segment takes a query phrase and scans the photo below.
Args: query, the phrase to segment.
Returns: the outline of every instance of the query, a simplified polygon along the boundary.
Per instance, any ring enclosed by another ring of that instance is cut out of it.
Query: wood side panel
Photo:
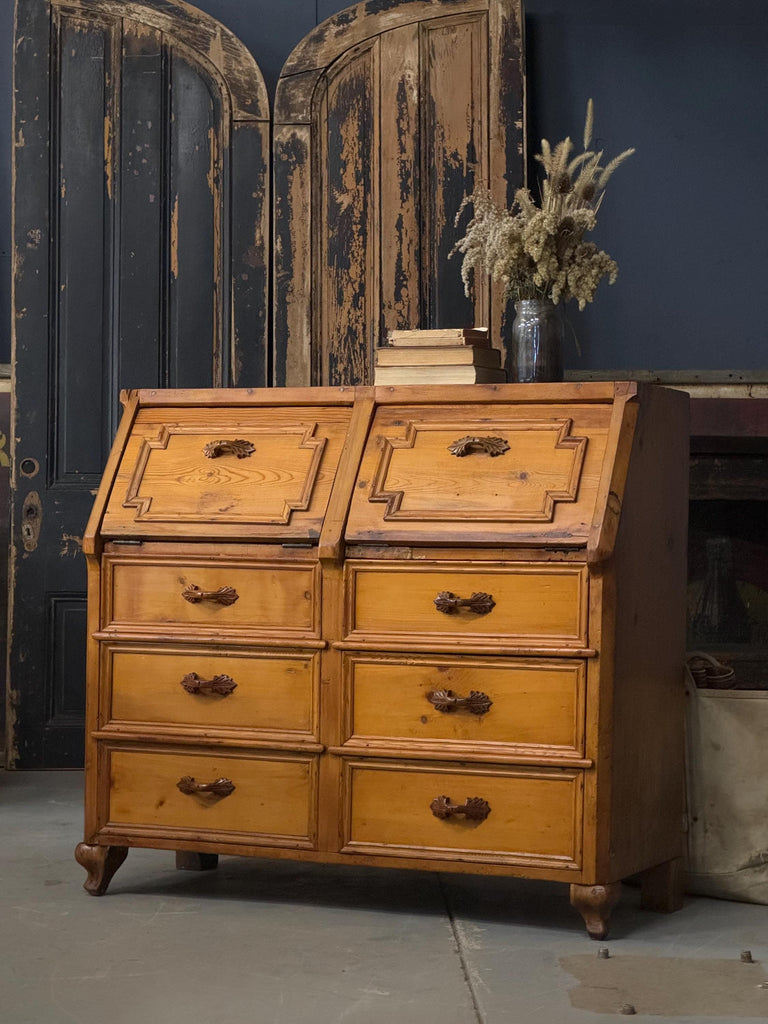
[[[160,386],[164,380],[161,340],[165,332],[163,311],[167,295],[168,241],[165,221],[166,209],[164,195],[167,152],[164,116],[168,90],[168,61],[162,33],[137,22],[123,21],[122,74],[119,168],[120,190],[119,285],[120,298],[116,373],[114,383],[124,388]]]
[[[688,448],[688,395],[667,389],[649,387],[639,389],[640,408],[612,568],[616,595],[615,644],[615,672],[613,694],[611,835],[612,839],[611,880],[680,857],[683,846],[684,671],[686,620]]]
[[[463,236],[472,211],[464,210],[457,225],[455,220],[464,197],[472,193],[476,184],[484,184],[488,176],[488,28],[487,13],[474,15],[421,25],[422,111],[422,155],[421,178],[423,184],[424,230],[423,266],[425,318],[429,327],[488,326],[489,303],[486,279],[476,284],[473,298],[466,297],[461,279],[461,260],[448,258],[457,240]]]
[[[230,382],[233,386],[263,387],[270,382],[269,312],[267,298],[269,293],[270,141],[269,125],[265,122],[241,121],[233,125],[231,152],[231,275]]]
[[[273,158],[274,182],[273,273],[274,288],[273,325],[274,349],[274,379],[277,386],[298,386],[316,381],[317,376],[313,370],[313,351],[311,339],[314,293],[312,282],[312,254],[313,210],[311,191],[311,131],[309,127],[290,124],[280,125],[276,123],[274,129]]]
[[[372,381],[372,347],[378,328],[378,297],[376,290],[377,233],[376,229],[378,144],[378,46],[376,41],[351,53],[329,77],[318,116],[323,126],[315,203],[321,210],[317,246],[317,266],[320,277],[319,305],[315,308],[315,331],[321,342],[321,381],[329,386]]]
[[[167,382],[172,387],[221,386],[226,379],[222,362],[227,351],[227,339],[222,337],[221,276],[229,261],[223,260],[219,195],[222,180],[221,153],[223,140],[220,133],[222,114],[219,98],[182,48],[174,45],[171,58],[170,165],[169,193],[170,261],[167,362]]]
[[[381,323],[377,337],[382,340],[389,329],[420,327],[422,318],[421,287],[421,127],[419,113],[419,68],[418,25],[408,25],[381,36],[380,78],[381,108],[391,113],[381,120],[381,141],[380,196],[381,220]]]
[[[99,630],[101,613],[101,573],[99,556],[90,552],[86,555],[87,571],[87,598],[86,701],[85,713],[84,790],[84,838],[86,843],[94,841],[100,822],[104,820],[100,813],[100,806],[105,788],[102,783],[101,768],[98,745],[92,734],[103,724],[100,712],[101,693],[100,676],[100,651],[98,642],[93,639],[93,634]]]
[[[97,484],[110,445],[106,429],[94,430],[91,419],[81,415],[82,408],[97,409],[99,420],[105,416],[108,399],[112,338],[111,252],[112,248],[112,173],[110,109],[104,79],[111,71],[112,32],[109,25],[62,16],[56,25],[54,56],[61,88],[51,131],[55,155],[55,208],[56,252],[53,262],[57,284],[53,318],[53,345],[49,401],[55,410],[53,418],[51,478],[56,485]]]
[[[498,82],[498,88],[489,89],[489,114],[488,185],[498,204],[511,207],[517,189],[527,184],[527,151],[524,17],[521,7],[514,3],[490,3],[489,13],[490,73],[492,81]],[[508,335],[514,316],[514,303],[505,301],[502,282],[491,283],[489,325],[493,345],[506,355],[504,340]]]

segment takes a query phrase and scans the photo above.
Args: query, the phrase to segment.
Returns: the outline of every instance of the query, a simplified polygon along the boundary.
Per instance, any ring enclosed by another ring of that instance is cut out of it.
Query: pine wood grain
[[[259,835],[289,837],[314,846],[316,799],[316,759],[284,756],[247,757],[197,750],[177,752],[114,748],[110,757],[111,784],[110,788],[109,819],[111,823],[139,826],[153,826],[166,831],[193,829],[198,833],[230,832],[250,834],[254,839]],[[228,796],[185,794],[178,789],[177,782],[187,775],[202,784],[222,778],[230,779],[236,789]]]
[[[511,755],[526,753],[542,756],[581,756],[583,752],[585,665],[577,660],[492,659],[355,654],[347,654],[344,659],[345,740],[362,745],[384,739],[401,740],[401,746],[442,743],[444,751],[459,743],[463,749],[480,749],[489,760],[501,752]],[[466,698],[473,690],[484,693],[492,703],[488,711],[480,715],[468,710],[438,711],[428,697],[441,689]]]
[[[580,855],[581,809],[581,773],[571,771],[477,768],[470,770],[448,766],[409,765],[358,761],[347,764],[345,775],[349,812],[346,850],[362,852],[367,846],[374,853],[386,848],[393,854],[413,855],[420,847],[423,853],[455,850],[458,859],[467,860],[479,855],[500,860],[541,862],[548,859],[578,866]],[[488,817],[479,823],[461,818],[438,820],[429,808],[432,801],[443,793],[459,804],[476,795],[486,800],[492,808]]]

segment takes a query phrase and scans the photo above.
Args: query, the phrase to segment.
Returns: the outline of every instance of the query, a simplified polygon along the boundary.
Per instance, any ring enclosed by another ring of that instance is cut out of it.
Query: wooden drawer
[[[350,654],[344,654],[344,738],[349,748],[390,747],[406,752],[420,746],[425,752],[443,751],[443,757],[527,757],[532,759],[583,758],[586,672],[584,661],[561,659],[508,659]]]
[[[108,817],[105,833],[136,830],[142,833],[191,832],[203,839],[249,836],[249,842],[311,848],[315,846],[316,822],[317,759],[309,756],[243,756],[186,750],[168,751],[114,747],[107,752],[110,783]],[[190,793],[181,791],[178,784],[182,780],[191,780],[188,785],[230,782],[233,788],[227,795],[210,792]]]
[[[484,860],[579,868],[581,857],[582,773],[563,769],[539,770],[488,768],[468,770],[461,766],[384,762],[347,761],[344,773],[346,811],[344,852],[433,857],[458,856],[463,860]],[[473,820],[460,812],[444,818],[437,817],[432,807],[443,796],[453,805],[462,806],[472,797],[484,802],[491,808],[484,820]]]
[[[389,404],[377,407],[352,499],[346,532],[348,542],[388,542],[574,546],[586,544],[596,505],[612,410],[612,401],[556,402],[541,400],[539,390],[529,401],[432,405]]]
[[[129,730],[156,728],[164,732],[180,730],[202,735],[255,733],[264,738],[287,741],[318,740],[319,652],[206,648],[185,646],[101,644],[102,718],[106,729]]]
[[[380,645],[387,642],[466,648],[541,647],[570,650],[587,648],[587,567],[577,563],[484,565],[476,563],[390,563],[360,561],[347,563],[347,642]],[[457,606],[456,599],[470,602],[470,606]]]
[[[319,568],[316,563],[293,564],[228,559],[225,555],[216,560],[196,557],[185,552],[176,557],[131,555],[106,555],[103,560],[104,600],[103,604],[104,628],[114,632],[183,632],[188,638],[191,629],[219,634],[244,633],[276,638],[319,637]]]
[[[140,409],[123,453],[102,524],[102,536],[159,538],[215,536],[254,539],[318,538],[350,421],[350,407],[232,407],[165,407]]]

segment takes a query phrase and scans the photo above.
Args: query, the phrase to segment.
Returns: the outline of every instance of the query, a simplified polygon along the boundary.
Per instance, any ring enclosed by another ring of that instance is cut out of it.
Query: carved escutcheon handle
[[[489,803],[485,800],[478,797],[467,798],[464,804],[457,805],[452,803],[448,796],[439,796],[432,801],[430,807],[434,816],[443,820],[462,815],[468,820],[482,821],[486,819],[491,811]]]
[[[204,591],[195,585],[190,583],[182,592],[182,597],[190,603],[198,603],[208,600],[223,605],[228,606],[233,604],[238,600],[239,596],[233,587],[229,586],[224,586],[215,591]]]
[[[251,442],[241,439],[235,439],[231,440],[217,440],[210,442],[204,446],[203,451],[204,456],[210,458],[216,458],[222,455],[234,455],[239,459],[247,458],[255,451],[255,447]]]
[[[236,682],[226,674],[215,675],[211,680],[202,679],[195,671],[185,675],[179,683],[190,694],[216,695],[226,696],[231,694],[237,686]]]
[[[467,697],[456,696],[451,690],[437,690],[427,694],[427,698],[437,711],[444,712],[450,712],[454,710],[466,710],[475,715],[483,715],[489,711],[493,703],[487,695],[478,691],[471,691]]]
[[[434,601],[437,610],[450,615],[461,608],[467,608],[478,614],[488,614],[495,606],[495,601],[490,594],[483,592],[475,592],[468,598],[460,598],[451,592],[445,591],[438,593]]]
[[[501,437],[468,435],[459,439],[448,446],[448,451],[458,457],[463,457],[474,452],[483,452],[492,457],[500,456],[509,450],[510,446],[507,440]]]
[[[212,794],[218,796],[225,797],[231,794],[236,788],[232,781],[226,778],[220,778],[212,782],[206,783],[200,783],[190,776],[186,776],[181,778],[177,784],[177,788],[183,793],[188,795],[201,794]]]

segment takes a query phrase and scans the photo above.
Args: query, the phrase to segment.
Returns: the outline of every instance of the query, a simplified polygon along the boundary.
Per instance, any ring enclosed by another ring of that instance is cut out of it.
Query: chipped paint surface
[[[269,137],[266,90],[252,57],[227,29],[191,7],[168,0],[50,0],[19,4],[25,42],[17,40],[22,79],[16,96],[15,169],[33,183],[17,193],[17,209],[23,216],[14,238],[17,391],[16,448],[45,467],[36,481],[45,518],[34,550],[31,523],[22,523],[23,494],[16,490],[13,687],[23,697],[16,726],[16,753],[23,767],[40,767],[40,758],[77,757],[77,730],[60,731],[40,693],[66,694],[76,709],[77,693],[67,694],[69,681],[83,678],[78,644],[51,659],[42,655],[51,621],[51,596],[58,625],[76,621],[82,585],[81,534],[102,462],[102,443],[113,425],[101,410],[112,403],[118,384],[130,385],[167,370],[171,306],[175,295],[216,295],[215,346],[229,345],[236,323],[252,367],[255,330],[261,316],[262,352],[267,286],[263,249],[270,189],[262,150],[253,144],[237,157],[232,144],[232,127],[242,124]],[[187,107],[199,131],[194,187],[175,188],[168,118],[174,47],[184,50],[210,94]],[[210,341],[185,328],[183,355],[189,386],[208,384],[213,360]],[[244,289],[232,288],[228,269],[247,250],[250,277]],[[52,594],[40,597],[44,579],[55,579]],[[52,205],[54,240],[52,247],[47,218]],[[49,137],[59,141],[59,152],[48,153]],[[233,253],[236,216],[239,253]],[[230,364],[237,365],[241,355],[236,346]],[[39,366],[52,367],[52,383]],[[65,485],[48,492],[49,481]]]
[[[369,290],[373,284],[369,272],[369,245],[373,245],[371,218],[373,141],[373,54],[366,50],[347,65],[328,89],[327,151],[323,192],[325,196],[323,247],[323,281],[321,319],[325,349],[321,382],[328,385],[369,383],[370,379],[370,321]]]
[[[445,21],[429,27],[426,48],[428,95],[426,110],[427,135],[424,152],[427,162],[424,168],[424,179],[431,189],[425,203],[429,223],[428,238],[424,241],[429,247],[429,325],[435,327],[488,322],[479,310],[475,312],[473,300],[464,297],[459,260],[448,260],[451,249],[464,232],[470,211],[465,211],[458,227],[454,221],[464,196],[472,192],[476,180],[487,181],[487,151],[483,143],[483,127],[487,113],[487,92],[484,55],[487,48],[487,24],[484,15],[469,20]],[[480,289],[488,291],[484,279]]]
[[[108,114],[104,119],[104,126],[103,130],[104,142],[104,170],[107,194],[109,199],[113,199],[113,179],[114,175],[113,160],[113,142],[112,119]],[[66,192],[66,187],[62,193],[62,199]]]
[[[275,278],[275,378],[278,385],[307,385],[311,378],[310,343],[312,299],[310,169],[308,129],[300,127],[286,127],[275,131],[275,225],[274,244]]]
[[[121,0],[119,7],[120,16],[139,25],[145,25],[168,35],[191,51],[205,57],[219,70],[231,96],[236,118],[269,120],[269,105],[267,91],[261,72],[250,52],[230,30],[208,14],[180,0]],[[115,0],[51,0],[52,7],[60,7],[70,12],[80,11],[85,19],[98,16],[110,20],[115,19]]]
[[[174,280],[178,278],[179,266],[179,255],[178,246],[179,236],[178,232],[179,228],[179,198],[177,194],[173,198],[171,210],[170,227],[170,274]]]
[[[381,329],[419,327],[421,320],[421,304],[420,173],[418,164],[421,139],[421,127],[419,113],[419,26],[407,26],[390,34],[381,48],[381,109],[392,111],[396,116],[383,118],[381,125],[381,242],[385,257],[381,260],[382,294]]]
[[[500,324],[501,300],[481,281],[473,302],[464,297],[459,260],[448,261],[448,254],[464,229],[453,224],[459,204],[478,180],[513,192],[523,181],[522,133],[514,124],[522,120],[520,5],[514,0],[370,0],[327,20],[302,41],[287,61],[277,89],[279,111],[286,124],[310,126],[311,139],[302,158],[311,164],[311,182],[287,204],[281,177],[282,152],[276,128],[275,173],[275,362],[277,383],[350,383],[370,380],[370,348],[388,327],[452,326],[458,323]],[[292,286],[280,277],[299,265],[299,259],[311,259],[311,270],[300,272],[302,309],[284,310],[283,301]],[[311,284],[312,325],[301,321],[307,307],[308,280]],[[286,367],[293,367],[298,375],[285,377]]]
[[[61,558],[71,557],[75,557],[82,552],[83,541],[81,536],[66,533],[62,533],[61,545],[59,553]]]

